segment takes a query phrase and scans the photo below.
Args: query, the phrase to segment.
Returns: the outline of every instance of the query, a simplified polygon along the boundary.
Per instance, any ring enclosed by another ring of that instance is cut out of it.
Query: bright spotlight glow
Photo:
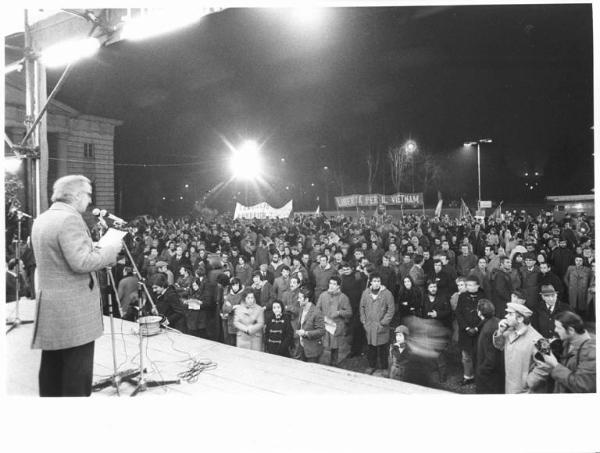
[[[256,180],[260,175],[262,166],[259,152],[260,148],[256,142],[252,140],[247,140],[236,150],[234,150],[230,162],[231,169],[235,178],[242,180]]]
[[[4,67],[4,73],[5,75],[15,71],[19,71],[20,72],[23,68],[23,61],[21,60],[16,62],[15,62],[8,65]]]
[[[21,159],[16,157],[6,157],[4,161],[4,163],[5,171],[9,173],[13,174],[17,173],[21,165]]]
[[[405,148],[408,153],[411,153],[417,150],[417,145],[413,140],[409,140],[405,145]]]
[[[80,40],[65,41],[49,47],[41,52],[41,62],[47,67],[52,68],[66,65],[80,59],[86,58],[96,53],[96,52],[100,47],[100,41],[97,39],[92,37]]]
[[[148,38],[173,31],[177,29],[185,27],[197,21],[203,16],[220,10],[216,8],[201,8],[183,9],[153,10],[138,18],[130,20],[124,24],[121,34],[121,38],[127,40],[139,40]]]
[[[323,18],[324,8],[320,7],[309,6],[300,7],[292,8],[291,13],[294,22],[304,26],[315,26],[319,24]]]

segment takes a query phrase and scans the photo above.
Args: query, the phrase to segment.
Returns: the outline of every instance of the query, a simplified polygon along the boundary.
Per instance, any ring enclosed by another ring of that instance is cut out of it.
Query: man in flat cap
[[[539,288],[539,284],[540,272],[539,268],[536,264],[536,258],[533,252],[529,252],[524,255],[525,265],[520,268],[519,271],[521,283],[521,290],[525,293],[526,299],[525,304],[529,309],[533,310],[539,298],[538,294]]]
[[[547,369],[535,361],[534,357],[537,351],[535,344],[542,336],[530,325],[533,312],[525,305],[517,304],[509,302],[506,307],[505,319],[500,321],[497,329],[492,338],[493,343],[496,348],[504,351],[505,365],[505,393],[536,393],[543,392],[546,388],[545,383],[549,375]]]

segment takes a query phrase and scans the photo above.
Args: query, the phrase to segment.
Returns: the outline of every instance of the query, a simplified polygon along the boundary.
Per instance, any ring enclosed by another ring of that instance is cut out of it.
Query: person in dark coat
[[[290,357],[290,352],[293,342],[294,331],[290,321],[288,313],[284,313],[284,308],[282,302],[275,300],[272,305],[272,315],[266,320],[264,337],[265,345],[265,351],[268,353],[278,355],[285,357]]]
[[[466,278],[466,287],[467,291],[459,295],[457,306],[455,313],[458,326],[458,342],[461,353],[461,359],[463,367],[463,378],[461,385],[468,385],[475,382],[474,365],[474,356],[476,351],[477,339],[479,332],[480,319],[477,313],[478,300],[485,299],[485,294],[480,288],[477,276],[472,275]]]
[[[202,273],[199,278],[193,281],[192,286],[192,291],[190,298],[200,301],[200,310],[188,310],[187,315],[187,321],[188,327],[193,335],[203,338],[215,340],[219,331],[218,324],[220,321],[220,317],[217,313],[216,294],[216,284],[210,282]]]
[[[567,270],[570,265],[574,264],[575,254],[571,248],[567,248],[567,241],[561,238],[559,241],[559,247],[555,249],[552,253],[550,258],[550,262],[554,271],[559,277],[563,280]]]
[[[533,311],[539,298],[539,281],[540,273],[539,268],[535,265],[536,259],[534,253],[528,253],[524,255],[525,265],[520,268],[519,271],[521,282],[521,290],[525,292],[526,300],[525,304],[529,309]]]
[[[449,300],[445,297],[440,297],[437,293],[437,285],[435,281],[428,281],[426,292],[422,298],[419,311],[418,316],[429,321],[434,327],[432,331],[437,337],[438,346],[436,350],[437,355],[435,364],[439,375],[439,382],[445,382],[447,375],[447,364],[446,351],[450,342],[450,337],[452,318],[452,312]]]
[[[543,300],[538,302],[533,312],[532,321],[533,327],[545,338],[550,339],[555,337],[555,319],[558,314],[565,311],[572,311],[570,305],[560,302],[558,299],[558,294],[552,285],[543,285],[540,294]]]
[[[403,279],[397,299],[397,309],[394,314],[394,317],[392,321],[392,327],[394,328],[398,326],[402,323],[402,319],[407,316],[416,315],[420,315],[421,311],[422,294],[419,289],[415,286],[411,276],[407,276]]]
[[[512,263],[509,257],[503,256],[500,260],[500,268],[491,272],[491,289],[492,301],[495,307],[496,317],[504,318],[506,305],[511,299],[511,292],[516,289],[513,284],[511,277]]]
[[[505,385],[504,380],[504,357],[502,352],[494,347],[492,340],[493,334],[497,330],[499,319],[494,316],[494,304],[485,298],[478,301],[477,308],[478,314],[482,321],[480,325],[480,330],[477,340],[476,367],[475,368],[475,381],[476,393],[481,394],[503,394]]]
[[[361,296],[366,286],[367,278],[365,274],[361,272],[352,269],[349,263],[343,262],[339,270],[341,281],[341,291],[348,297],[352,311],[352,315],[349,322],[350,326],[351,342],[351,348],[349,357],[360,356],[366,344],[366,337],[364,329],[360,320],[360,314],[359,309]]]
[[[180,300],[174,288],[170,285],[168,285],[167,278],[164,274],[159,274],[153,283],[152,288],[156,296],[155,301],[155,305],[158,313],[166,318],[170,327],[183,333],[187,333],[185,313],[185,306]]]

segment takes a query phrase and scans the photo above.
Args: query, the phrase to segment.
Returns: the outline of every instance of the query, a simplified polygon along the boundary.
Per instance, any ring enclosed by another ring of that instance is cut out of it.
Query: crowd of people
[[[349,344],[349,357],[367,355],[367,372],[428,386],[433,375],[441,382],[446,380],[449,355],[459,350],[463,373],[462,386],[474,385],[477,393],[595,392],[595,337],[585,329],[595,325],[595,280],[594,217],[569,215],[558,221],[552,213],[506,213],[503,219],[457,219],[406,215],[399,219],[375,217],[371,219],[318,215],[295,215],[289,219],[237,220],[220,215],[210,220],[190,216],[175,218],[140,216],[129,224],[131,258],[123,254],[113,269],[117,286],[117,315],[132,320],[146,313],[160,314],[171,328],[203,338],[300,360],[318,362],[324,353],[330,366],[340,366],[343,343]],[[143,280],[153,295],[149,302],[139,284]],[[111,292],[104,278],[104,294]]]

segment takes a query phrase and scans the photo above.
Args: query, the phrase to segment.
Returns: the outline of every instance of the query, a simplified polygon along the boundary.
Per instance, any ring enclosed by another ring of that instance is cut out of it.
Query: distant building
[[[47,135],[49,155],[48,170],[48,199],[50,199],[53,184],[59,177],[69,174],[83,174],[92,181],[94,192],[93,204],[111,211],[115,209],[114,166],[114,143],[115,127],[121,125],[123,121],[84,114],[59,101],[52,100],[47,113]],[[5,79],[5,132],[14,143],[20,142],[25,133],[25,89],[22,75],[10,74]],[[5,155],[8,155],[7,150],[5,145]]]
[[[594,215],[594,194],[587,194],[585,195],[572,195],[550,196],[545,197],[547,205],[551,205],[554,211],[561,212],[565,214],[570,213],[584,213],[590,215]]]

